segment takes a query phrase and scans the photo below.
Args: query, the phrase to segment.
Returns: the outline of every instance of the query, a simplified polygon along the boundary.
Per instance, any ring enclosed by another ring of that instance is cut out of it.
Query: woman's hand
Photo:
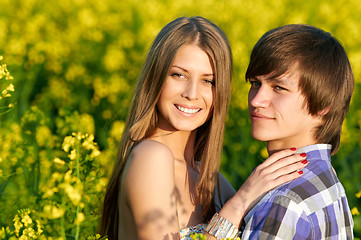
[[[280,185],[296,178],[303,174],[302,168],[304,168],[307,164],[306,155],[305,153],[295,154],[295,148],[280,151],[273,154],[261,164],[255,168],[245,182],[232,198],[227,201],[227,202],[221,210],[219,214],[230,221],[238,227],[245,214],[256,204],[265,193]]]

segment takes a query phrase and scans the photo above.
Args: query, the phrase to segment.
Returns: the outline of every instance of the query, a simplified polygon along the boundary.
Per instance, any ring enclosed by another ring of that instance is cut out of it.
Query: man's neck
[[[267,150],[270,156],[271,155],[274,153],[285,149],[296,148],[298,149],[299,148],[305,147],[310,145],[319,144],[315,141],[311,141],[306,143],[300,144],[294,144],[293,146],[289,145],[279,145],[271,144],[271,142],[268,142],[267,145]]]

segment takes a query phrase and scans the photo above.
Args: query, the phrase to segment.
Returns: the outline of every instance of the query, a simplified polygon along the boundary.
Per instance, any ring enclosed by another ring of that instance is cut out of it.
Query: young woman
[[[214,220],[208,225],[208,235],[217,237],[224,236],[216,232],[214,227],[229,224],[233,230],[239,227],[239,221],[256,200],[265,192],[302,174],[298,169],[304,168],[303,158],[292,149],[285,150],[270,157],[264,163],[257,167],[242,187],[236,192],[219,172],[220,159],[225,120],[229,103],[232,69],[232,56],[228,41],[224,33],[213,23],[201,17],[182,17],[171,22],[162,29],[156,38],[150,50],[137,84],[127,124],[123,134],[119,149],[119,155],[105,195],[101,225],[101,231],[111,239],[180,239],[190,229],[203,232],[212,215]],[[222,230],[221,234],[227,234],[228,230]]]

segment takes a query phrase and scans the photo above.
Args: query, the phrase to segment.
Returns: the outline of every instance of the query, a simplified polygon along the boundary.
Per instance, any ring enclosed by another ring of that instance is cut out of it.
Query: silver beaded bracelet
[[[205,230],[211,235],[218,239],[219,240],[226,238],[234,238],[239,237],[241,233],[235,226],[235,225],[226,219],[222,217],[217,213],[216,212],[208,224]]]

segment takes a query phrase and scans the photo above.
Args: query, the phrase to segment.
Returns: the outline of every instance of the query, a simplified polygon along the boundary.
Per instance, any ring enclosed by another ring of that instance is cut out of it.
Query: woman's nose
[[[189,80],[185,85],[184,91],[182,93],[182,97],[184,97],[190,100],[193,100],[198,98],[198,95],[199,87],[197,83],[197,81],[193,80]]]

